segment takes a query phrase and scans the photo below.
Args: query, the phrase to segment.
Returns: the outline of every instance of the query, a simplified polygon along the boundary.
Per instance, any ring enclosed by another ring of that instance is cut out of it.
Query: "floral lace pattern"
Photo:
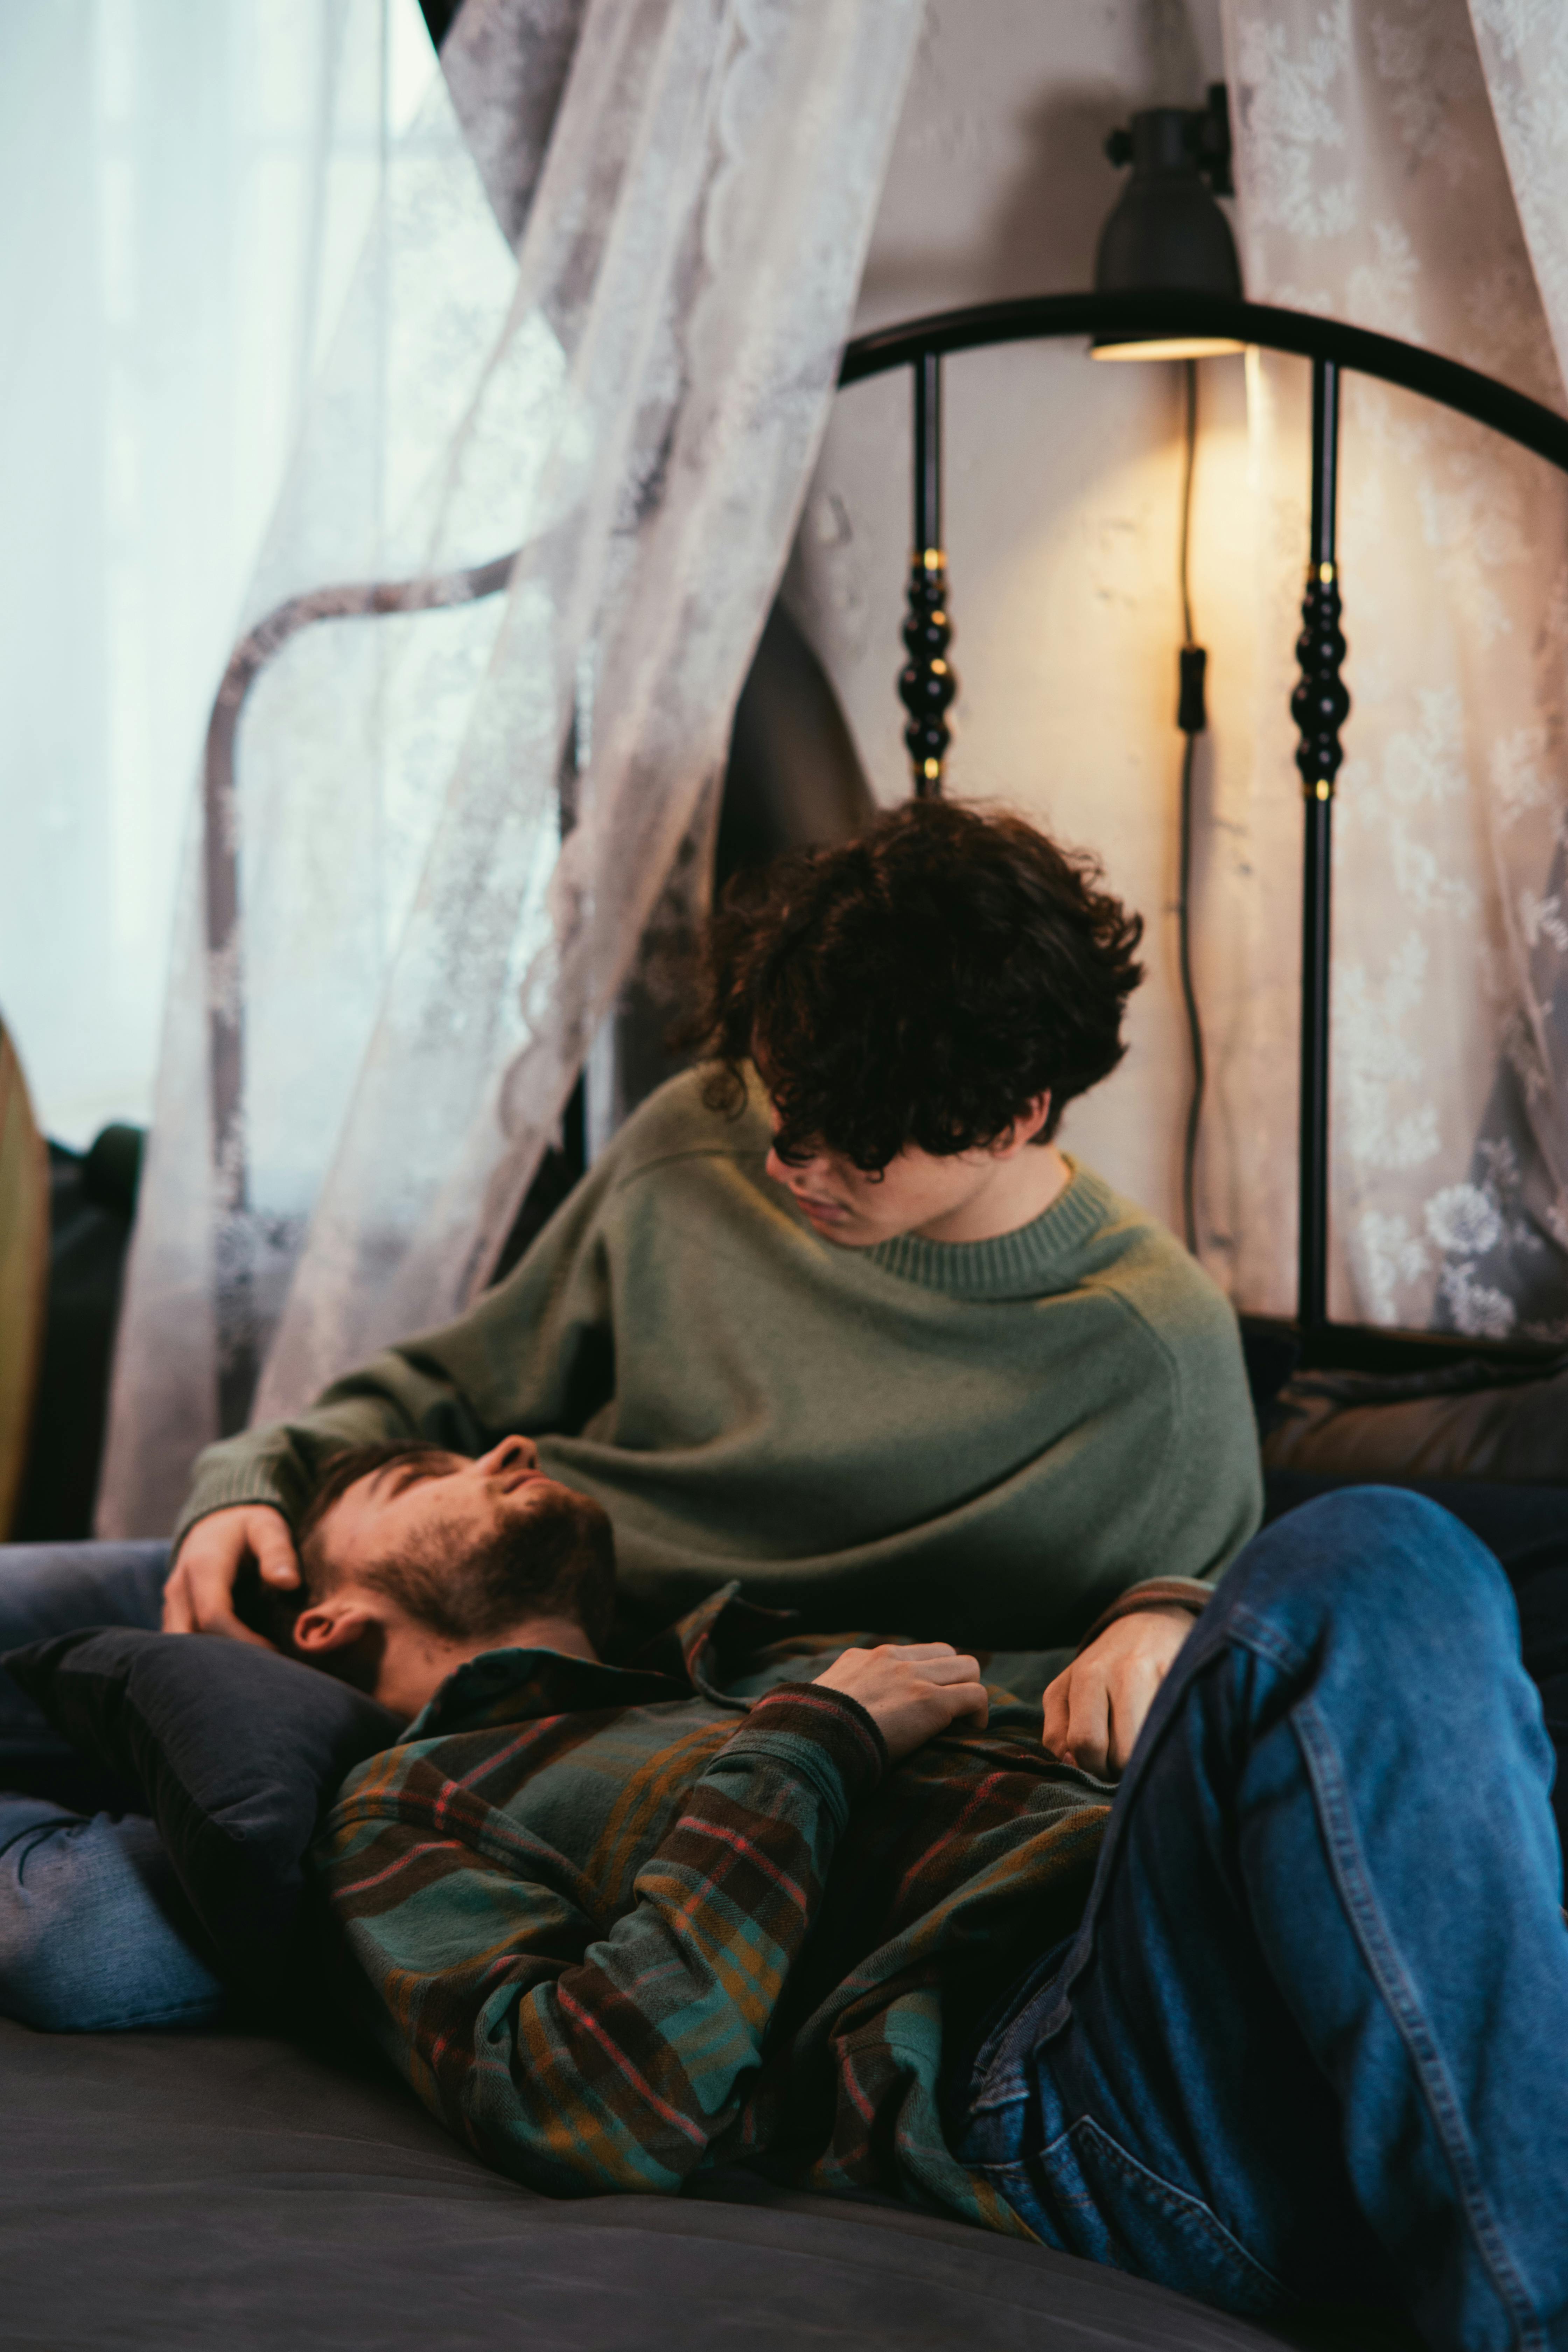
[[[307,423],[246,617],[250,627],[286,598],[337,583],[441,576],[520,551],[505,593],[437,612],[340,619],[300,633],[258,677],[237,728],[233,791],[211,819],[234,849],[239,910],[232,953],[205,955],[201,825],[187,863],[148,1165],[129,1274],[99,1524],[103,1534],[159,1534],[174,1518],[195,1451],[217,1433],[219,1377],[241,1354],[261,1365],[251,1417],[270,1420],[389,1340],[458,1312],[491,1267],[594,1036],[713,796],[734,701],[783,562],[825,418],[920,20],[917,0],[850,10],[831,0],[467,0],[430,100],[402,147]],[[208,1013],[225,1003],[242,1016],[243,1108],[216,1153],[208,1091]]]
[[[1344,382],[1339,536],[1352,703],[1336,813],[1331,1310],[1342,1317],[1495,1338],[1568,1335],[1568,1097],[1559,1014],[1568,1015],[1568,744],[1564,719],[1568,484],[1538,459],[1432,405],[1354,376]],[[1226,0],[1226,28],[1238,145],[1239,216],[1248,292],[1427,343],[1561,408],[1568,283],[1568,17],[1526,0]],[[1238,1014],[1230,1087],[1247,1092],[1250,1131],[1293,1132],[1293,935],[1274,862],[1293,877],[1300,855],[1279,805],[1289,793],[1289,667],[1269,648],[1289,643],[1304,546],[1304,370],[1298,362],[1256,361],[1251,426],[1259,493],[1258,761],[1247,803],[1228,814],[1259,849],[1243,899],[1268,897],[1276,920],[1243,902],[1222,919],[1248,920],[1261,982]],[[1236,1288],[1250,1303],[1289,1303],[1291,1233],[1248,1203],[1246,1168],[1235,1171]]]

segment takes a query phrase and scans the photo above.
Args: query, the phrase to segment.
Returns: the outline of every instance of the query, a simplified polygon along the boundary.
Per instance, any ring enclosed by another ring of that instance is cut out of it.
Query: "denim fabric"
[[[1264,2313],[1295,2300],[1402,2300],[1435,2348],[1568,2347],[1568,1956],[1559,1846],[1548,1796],[1552,1761],[1535,1691],[1520,1668],[1514,1603],[1498,1564],[1455,1519],[1410,1493],[1366,1487],[1333,1495],[1273,1525],[1240,1556],[1167,1677],[1125,1776],[1080,1933],[1015,1995],[959,2089],[961,2149],[1048,2245],[1135,2272],[1238,2312]]]
[[[201,1938],[151,1821],[131,1812],[95,1810],[96,1780],[13,1681],[0,1670],[0,2012],[43,2030],[90,2031],[201,2021],[221,2007],[222,1989],[201,1952]],[[157,1627],[168,1561],[166,1542],[0,1546],[0,1652],[94,1623]]]
[[[224,2006],[224,1988],[203,1955],[203,1940],[152,1821],[135,1816],[82,1818],[41,1798],[0,1794],[0,2012],[42,2031],[91,2032],[199,2023],[216,2017]]]
[[[166,1542],[76,1542],[0,1546],[0,1653],[94,1624],[124,1624],[156,1628],[160,1622],[163,1588],[168,1573],[169,1547]],[[25,1777],[28,1785],[55,1763],[68,1763],[72,1752],[9,1676],[0,1670],[0,1789],[14,1788]]]

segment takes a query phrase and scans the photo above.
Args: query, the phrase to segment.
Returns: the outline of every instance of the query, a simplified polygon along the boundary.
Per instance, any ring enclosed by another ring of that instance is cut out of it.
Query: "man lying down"
[[[337,1463],[300,1531],[308,1596],[296,1640],[412,1717],[404,1741],[351,1774],[317,1842],[314,1867],[360,1973],[370,2029],[425,2103],[489,2162],[544,2193],[674,2192],[707,2166],[741,2162],[821,2191],[874,2190],[1138,2273],[1239,2313],[1271,2313],[1296,2299],[1404,2304],[1435,2347],[1567,2345],[1568,1956],[1545,1740],[1502,1571],[1457,1520],[1407,1492],[1347,1490],[1281,1520],[1246,1549],[1174,1656],[1118,1789],[1074,1761],[1065,1676],[1033,1706],[985,1685],[977,1660],[941,1643],[863,1647],[778,1639],[734,1593],[713,1595],[628,1666],[598,1661],[613,1612],[613,1542],[599,1507],[544,1475],[521,1438],[472,1462],[429,1446],[368,1447]]]
[[[1438,2345],[1563,2344],[1563,1948],[1542,1736],[1500,1572],[1458,1525],[1414,1499],[1363,1491],[1293,1515],[1230,1561],[1258,1522],[1259,1476],[1234,1319],[1178,1244],[1051,1140],[1063,1107],[1115,1066],[1138,929],[1086,869],[1019,824],[940,804],[895,813],[864,840],[796,863],[719,928],[709,1063],[645,1104],[513,1272],[450,1327],[388,1350],[291,1423],[226,1442],[201,1464],[173,1562],[0,1561],[0,1650],[106,1622],[237,1633],[230,1596],[246,1556],[290,1606],[300,1649],[395,1698],[414,1736],[351,1780],[319,1859],[379,2030],[423,2095],[518,2177],[568,2189],[675,2188],[703,2164],[748,2158],[808,2185],[869,2186],[1116,2263],[1243,2310],[1297,2295],[1400,2294]],[[200,2017],[218,1991],[166,1914],[153,1824],[77,1815],[47,1793],[0,1801],[0,2006],[71,2030]],[[1067,1644],[1044,1709],[1008,1703],[952,1643]],[[742,1601],[800,1605],[808,1626],[901,1625],[919,1647],[779,1651]],[[608,1511],[624,1619],[663,1647],[605,1646]],[[394,1447],[342,1483],[363,1443]]]
[[[1234,1314],[1174,1237],[1055,1142],[1064,1111],[1118,1066],[1141,928],[1085,860],[1016,819],[933,802],[891,811],[859,839],[777,863],[720,911],[697,1020],[705,1058],[639,1106],[514,1267],[447,1326],[390,1346],[287,1421],[231,1435],[201,1456],[172,1548],[0,1547],[0,1653],[102,1623],[245,1636],[233,1600],[242,1576],[297,1610],[299,1525],[331,1462],[355,1444],[425,1440],[477,1461],[521,1434],[559,1485],[600,1504],[615,1526],[622,1616],[651,1634],[733,1580],[750,1601],[797,1609],[811,1631],[867,1624],[965,1644],[1074,1648],[1090,1625],[1105,1625],[1071,1681],[1079,1760],[1121,1769],[1140,1714],[1209,1586],[1258,1523],[1261,1468]],[[214,1988],[169,1928],[170,1898],[148,1822],[79,1811],[37,1744],[44,1727],[0,1671],[0,1791],[24,1773],[25,1804],[0,1796],[0,2010],[68,2031],[199,2020]],[[70,1971],[61,1956],[100,1946],[116,1955],[107,1975]]]

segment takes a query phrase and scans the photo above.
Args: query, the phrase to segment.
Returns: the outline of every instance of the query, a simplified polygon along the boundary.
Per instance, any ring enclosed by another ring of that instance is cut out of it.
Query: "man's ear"
[[[383,1633],[383,1618],[362,1598],[350,1592],[331,1594],[304,1609],[295,1621],[292,1638],[297,1650],[306,1657],[315,1658],[363,1643],[369,1635]]]
[[[1035,1097],[1015,1121],[991,1147],[994,1156],[1007,1159],[1036,1139],[1049,1119],[1052,1097],[1048,1090]]]

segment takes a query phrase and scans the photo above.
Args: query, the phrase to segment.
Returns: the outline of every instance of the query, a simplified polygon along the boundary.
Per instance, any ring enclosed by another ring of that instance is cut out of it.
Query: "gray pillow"
[[[226,1979],[272,2011],[289,2009],[315,1972],[304,1859],[320,1816],[352,1768],[401,1738],[400,1722],[390,1712],[335,1678],[256,1646],[227,1639],[111,1627],[85,1629],[8,1653],[3,1664],[51,1722],[80,1752],[139,1789]]]

